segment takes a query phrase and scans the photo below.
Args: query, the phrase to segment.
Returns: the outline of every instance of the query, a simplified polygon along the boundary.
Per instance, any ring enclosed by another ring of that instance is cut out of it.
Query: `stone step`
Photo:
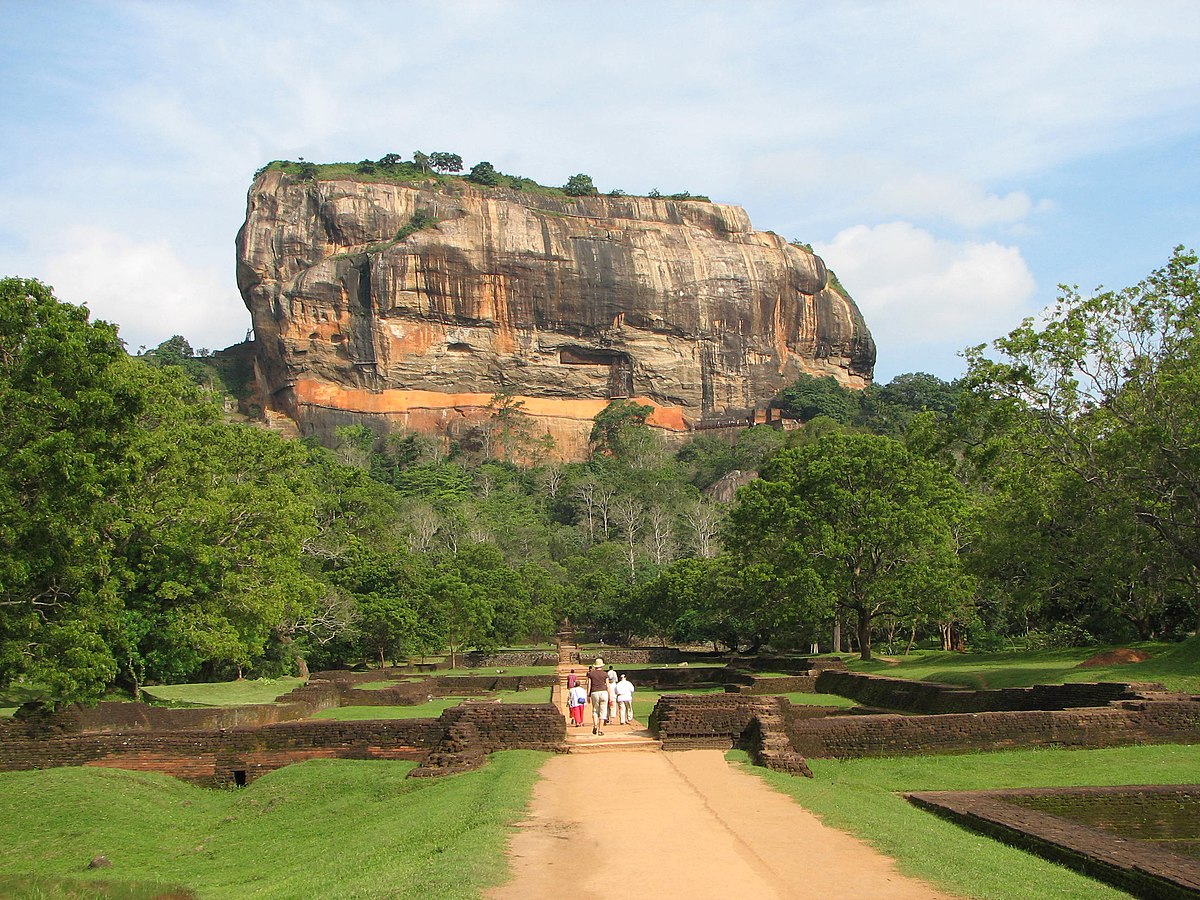
[[[573,753],[632,752],[656,752],[662,750],[662,741],[647,738],[633,739],[622,739],[618,737],[611,739],[606,736],[594,736],[588,735],[589,740],[568,740],[568,752]]]

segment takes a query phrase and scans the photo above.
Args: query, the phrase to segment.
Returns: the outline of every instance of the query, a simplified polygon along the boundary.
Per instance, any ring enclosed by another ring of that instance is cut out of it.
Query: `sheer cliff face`
[[[250,187],[247,220],[237,241],[239,286],[254,322],[259,380],[270,406],[294,418],[304,433],[321,432],[367,415],[390,427],[461,436],[488,418],[487,402],[498,392],[512,393],[557,441],[560,456],[576,459],[585,449],[592,418],[613,397],[632,397],[656,407],[650,424],[679,432],[762,405],[800,373],[831,375],[850,387],[868,384],[876,351],[856,305],[829,284],[822,260],[770,233],[754,232],[742,208],[702,202],[601,196],[568,200],[467,185],[403,185],[341,181],[301,182],[277,172],[265,172]],[[397,239],[424,216],[435,223]]]

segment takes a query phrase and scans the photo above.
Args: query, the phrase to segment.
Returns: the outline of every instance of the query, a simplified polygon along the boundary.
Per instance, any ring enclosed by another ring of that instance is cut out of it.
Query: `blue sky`
[[[878,380],[915,370],[952,378],[962,373],[961,348],[998,337],[1054,300],[1058,283],[1125,287],[1166,261],[1174,245],[1200,246],[1200,3],[1188,2],[784,2],[323,2],[73,2],[0,0],[0,274],[39,278],[118,325],[132,350],[182,332],[197,347],[219,348],[242,339],[250,322],[234,284],[234,245],[252,172],[271,159],[351,160],[442,149],[553,185],[587,172],[602,190],[694,192],[746,207],[756,227],[813,244],[857,300],[879,345]]]

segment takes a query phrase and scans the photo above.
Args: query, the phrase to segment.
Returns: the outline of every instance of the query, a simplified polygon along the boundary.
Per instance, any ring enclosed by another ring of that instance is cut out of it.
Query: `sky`
[[[533,0],[410,2],[0,0],[0,276],[36,277],[119,328],[131,352],[181,333],[197,348],[217,349],[243,340],[251,322],[236,288],[234,243],[253,172],[272,159],[347,161],[443,150],[551,185],[586,172],[601,190],[693,192],[746,208],[755,227],[812,244],[858,303],[878,345],[877,382],[920,370],[951,380],[964,372],[961,349],[1001,336],[1054,301],[1058,284],[1117,288],[1135,283],[1166,262],[1174,246],[1200,247],[1200,4],[1194,0],[898,2]]]

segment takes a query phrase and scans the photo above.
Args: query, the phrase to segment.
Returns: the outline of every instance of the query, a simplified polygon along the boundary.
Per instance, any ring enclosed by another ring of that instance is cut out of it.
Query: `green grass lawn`
[[[979,688],[1000,688],[1071,682],[1118,681],[1155,681],[1163,683],[1170,690],[1200,692],[1200,636],[1181,643],[1143,643],[1126,645],[1147,652],[1152,657],[1144,662],[1110,667],[1079,669],[1077,664],[1111,647],[991,653],[957,653],[938,651],[917,651],[906,657],[891,657],[897,662],[848,660],[847,666],[854,671],[920,680],[945,682]]]
[[[554,675],[557,667],[553,665],[539,666],[482,667],[472,668],[457,668],[435,672],[436,676],[466,676],[493,677],[498,675],[515,676]]]
[[[815,778],[805,779],[750,766],[750,770],[819,816],[827,824],[851,832],[897,860],[905,873],[929,880],[942,889],[966,897],[1025,900],[1031,897],[1097,899],[1129,896],[1036,857],[974,833],[914,807],[898,794],[904,791],[1095,785],[1194,783],[1200,768],[1200,746],[1160,745],[1093,750],[1035,750],[959,755],[847,760],[808,760]],[[745,753],[731,750],[730,757],[745,762]]]
[[[825,706],[843,708],[850,708],[856,706],[859,702],[838,695],[830,694],[797,692],[775,695],[786,698],[794,705],[806,705]]]
[[[379,719],[436,718],[444,711],[460,704],[465,700],[497,699],[505,703],[549,703],[551,690],[547,687],[518,691],[498,691],[483,697],[452,696],[436,697],[426,703],[409,706],[352,706],[323,710],[313,715],[313,719],[329,719],[343,721],[355,721]]]
[[[295,677],[283,677],[275,679],[246,679],[228,682],[167,685],[158,685],[144,688],[143,693],[156,700],[203,706],[232,706],[273,702],[275,698],[290,691],[304,683],[302,679]]]
[[[504,879],[507,865],[503,857],[509,825],[523,816],[529,793],[545,754],[524,750],[493,754],[485,768],[465,774],[433,779],[405,779],[413,762],[314,760],[278,770],[241,789],[212,790],[155,774],[96,768],[60,768],[43,771],[0,773],[0,889],[5,897],[92,897],[94,892],[69,893],[44,887],[21,890],[19,876],[80,881],[153,882],[190,888],[199,898],[398,897],[469,898]],[[111,869],[87,871],[87,861],[101,852],[114,863]]]
[[[424,680],[423,678],[417,677],[410,678],[368,682],[355,685],[353,689],[360,690],[381,690],[407,683],[412,683]]]

